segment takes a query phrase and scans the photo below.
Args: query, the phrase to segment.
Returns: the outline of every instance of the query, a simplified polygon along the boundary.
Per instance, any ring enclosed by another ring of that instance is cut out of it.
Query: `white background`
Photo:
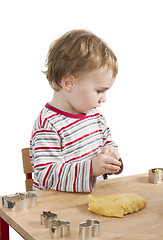
[[[163,116],[162,112],[163,94],[163,73],[162,69],[163,47],[163,41],[162,26],[163,22],[162,5],[162,1],[156,0],[102,0],[98,1],[92,0],[84,0],[80,1],[74,0],[46,0],[10,1],[4,0],[0,5],[0,79],[1,83],[0,92],[0,100],[1,154],[0,159],[1,163],[0,168],[0,195],[26,191],[24,183],[25,178],[22,166],[21,149],[24,147],[29,147],[30,136],[33,124],[40,110],[44,107],[45,103],[51,100],[53,93],[44,74],[40,71],[45,69],[44,64],[50,43],[57,38],[69,30],[81,28],[89,30],[105,40],[112,48],[118,58],[119,66],[119,72],[115,83],[109,92],[107,98],[107,103],[104,104],[101,110],[106,118],[114,139],[117,143],[125,166],[122,176],[146,172],[151,168],[158,167],[162,167],[162,156]]]

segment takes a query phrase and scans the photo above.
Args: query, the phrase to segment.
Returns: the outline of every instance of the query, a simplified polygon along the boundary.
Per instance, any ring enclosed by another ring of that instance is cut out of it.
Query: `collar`
[[[83,119],[86,118],[86,114],[82,113],[83,114],[74,114],[64,111],[53,106],[48,103],[44,106],[47,108],[51,110],[52,111],[65,116],[71,118]]]

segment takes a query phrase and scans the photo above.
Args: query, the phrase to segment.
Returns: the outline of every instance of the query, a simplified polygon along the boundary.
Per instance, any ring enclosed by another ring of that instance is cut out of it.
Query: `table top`
[[[95,191],[91,194],[94,196],[101,196],[110,194],[114,194],[132,192],[141,195],[147,202],[145,208],[136,213],[127,215],[122,218],[106,217],[88,211],[88,194],[84,193],[77,193],[59,192],[52,190],[44,190],[34,191],[37,195],[37,206],[29,209],[16,211],[14,212],[0,205],[0,216],[27,240],[49,240],[51,239],[48,228],[45,228],[41,223],[41,214],[45,211],[50,211],[58,215],[58,219],[70,221],[70,236],[63,239],[70,239],[75,240],[79,239],[79,224],[87,219],[96,219],[101,222],[100,229],[100,235],[97,237],[93,237],[92,240],[106,240],[110,239],[133,240],[139,239],[140,240],[159,240],[163,239],[163,183],[156,184],[148,183],[148,174],[140,174],[126,177],[119,177],[102,181],[97,181]]]

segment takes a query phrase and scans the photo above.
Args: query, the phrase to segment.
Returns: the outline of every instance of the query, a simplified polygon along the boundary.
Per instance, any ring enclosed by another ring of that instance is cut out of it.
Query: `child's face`
[[[107,67],[102,67],[102,68],[94,70],[86,74],[81,77],[76,79],[75,87],[69,96],[69,102],[75,113],[88,113],[91,109],[102,106],[101,105],[101,103],[106,101],[106,91],[111,88],[114,82],[115,78],[113,78],[113,74],[111,69],[109,71]]]

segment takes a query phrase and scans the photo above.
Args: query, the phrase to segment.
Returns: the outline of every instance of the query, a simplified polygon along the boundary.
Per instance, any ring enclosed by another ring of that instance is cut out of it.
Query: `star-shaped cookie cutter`
[[[57,219],[57,214],[53,213],[52,214],[49,210],[48,212],[44,211],[43,212],[41,215],[41,225],[46,225],[44,226],[48,228],[49,226],[50,228],[50,220],[55,219]]]
[[[100,229],[100,221],[99,221],[95,219],[89,219],[79,224],[79,234],[80,240],[92,239],[90,238],[94,237],[97,237],[99,235]]]

